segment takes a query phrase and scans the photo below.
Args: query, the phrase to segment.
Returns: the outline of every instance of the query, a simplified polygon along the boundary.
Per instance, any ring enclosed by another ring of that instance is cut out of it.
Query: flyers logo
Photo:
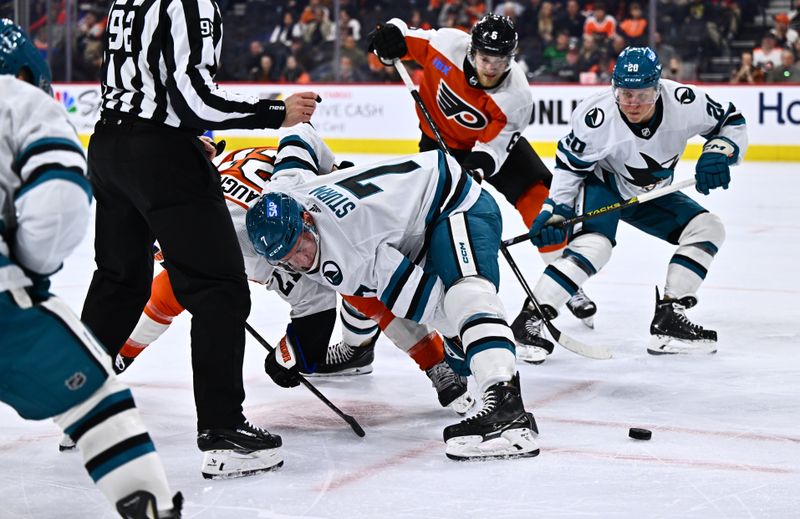
[[[452,119],[461,125],[472,130],[478,130],[484,128],[487,124],[487,119],[483,114],[458,96],[451,90],[447,86],[443,81],[440,81],[437,96],[437,103],[440,109],[448,119]]]

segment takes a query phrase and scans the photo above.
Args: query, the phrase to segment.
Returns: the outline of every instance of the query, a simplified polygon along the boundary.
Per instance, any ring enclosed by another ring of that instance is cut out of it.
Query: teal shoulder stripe
[[[281,140],[279,144],[279,148],[289,145],[293,145],[301,147],[307,151],[313,160],[315,165],[318,170],[319,168],[319,161],[315,152],[311,146],[304,140],[300,137],[296,135],[289,135]]]
[[[43,147],[68,147],[75,151],[85,158],[85,154],[83,148],[77,142],[64,138],[55,138],[49,137],[40,139],[39,139],[30,144],[19,153],[15,158],[15,162],[19,162],[22,158],[31,153],[34,148]]]
[[[578,168],[582,169],[586,169],[590,168],[594,166],[594,162],[587,162],[582,160],[578,158],[573,154],[559,141],[557,148],[560,151],[566,156],[572,166]]]
[[[58,179],[73,182],[83,189],[87,196],[89,203],[92,201],[92,189],[89,180],[84,176],[74,171],[68,170],[61,170],[53,169],[36,176],[32,182],[24,184],[20,187],[14,197],[19,198],[29,191],[45,182]]]

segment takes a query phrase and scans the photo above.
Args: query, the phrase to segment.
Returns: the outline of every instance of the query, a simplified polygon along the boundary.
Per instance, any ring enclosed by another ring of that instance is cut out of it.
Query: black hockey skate
[[[315,373],[303,373],[305,376],[314,377],[349,376],[367,374],[373,372],[372,363],[374,360],[374,347],[378,337],[377,335],[363,346],[356,346],[350,345],[342,341],[329,346],[327,351],[325,361],[317,364]]]
[[[457,375],[444,360],[425,371],[425,372],[436,390],[439,402],[442,407],[449,407],[454,410],[457,414],[462,415],[466,414],[475,402],[468,391],[467,382],[467,378]]]
[[[443,436],[447,444],[446,455],[451,459],[462,461],[501,458],[532,457],[539,454],[539,448],[533,436],[538,430],[533,414],[525,411],[521,396],[518,372],[510,381],[493,384],[483,393],[483,408],[477,414],[458,423],[445,428]]]
[[[150,492],[141,490],[132,493],[116,502],[116,509],[123,519],[180,519],[183,503],[183,496],[179,491],[172,499],[173,506],[171,510],[158,513],[156,499]]]
[[[205,453],[202,471],[203,477],[207,479],[217,479],[241,477],[277,469],[283,465],[283,461],[278,449],[282,444],[282,438],[245,421],[237,427],[209,429],[199,431],[197,439],[198,448]]]
[[[133,357],[128,357],[118,353],[114,359],[113,368],[114,373],[118,375],[125,371],[134,361],[136,359]]]
[[[554,344],[543,336],[543,329],[544,323],[540,315],[530,300],[526,300],[519,315],[515,318],[510,327],[514,336],[517,347],[516,354],[518,359],[533,364],[540,364],[545,361],[547,355],[551,354],[554,348]],[[549,318],[555,318],[557,312],[551,307],[546,305],[542,307],[547,313]]]
[[[579,319],[588,327],[594,329],[594,322],[593,318],[597,311],[596,305],[585,293],[582,288],[579,288],[575,295],[572,296],[568,301],[566,305],[567,307],[574,316]]]
[[[696,305],[697,301],[694,297],[690,296],[679,299],[665,298],[661,300],[657,286],[655,315],[650,328],[651,339],[647,349],[651,355],[700,353],[711,354],[716,353],[717,331],[707,330],[691,322],[685,315],[684,311]]]

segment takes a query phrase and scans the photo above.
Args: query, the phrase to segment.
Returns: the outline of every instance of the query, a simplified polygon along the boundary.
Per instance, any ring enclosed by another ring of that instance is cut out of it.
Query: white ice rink
[[[524,401],[539,421],[541,455],[532,459],[461,464],[445,458],[441,430],[458,418],[438,405],[433,387],[413,362],[383,338],[378,343],[373,375],[312,382],[366,429],[363,440],[304,388],[281,389],[262,372],[264,350],[248,337],[245,372],[247,394],[245,413],[251,421],[283,436],[285,465],[277,472],[236,480],[213,482],[201,479],[189,361],[189,315],[185,315],[120,378],[132,387],[141,413],[164,461],[172,487],[184,493],[188,518],[524,518],[541,517],[800,518],[800,297],[800,214],[796,202],[800,188],[798,164],[753,163],[734,169],[731,189],[694,197],[722,218],[729,234],[699,294],[701,303],[687,315],[694,321],[719,332],[719,354],[699,357],[650,357],[645,350],[654,303],[654,285],[662,286],[672,247],[622,225],[612,261],[584,287],[600,307],[593,332],[566,314],[555,321],[568,335],[612,348],[614,359],[601,362],[579,357],[559,347],[543,366],[519,365]],[[50,422],[25,422],[9,407],[0,403],[0,518],[114,518],[111,508],[83,471],[79,455],[58,453],[59,430]],[[54,290],[79,312],[93,269],[91,238],[87,239],[54,280]],[[277,298],[254,285],[251,324],[273,343],[281,337],[286,323],[286,306]],[[501,257],[502,278],[501,295],[513,320],[523,299],[521,287]],[[544,267],[529,243],[510,248],[532,285]],[[525,232],[519,216],[503,200],[506,238]],[[626,437],[630,426],[652,429],[652,441],[637,441]],[[680,164],[678,178],[687,178],[694,166],[690,162]]]

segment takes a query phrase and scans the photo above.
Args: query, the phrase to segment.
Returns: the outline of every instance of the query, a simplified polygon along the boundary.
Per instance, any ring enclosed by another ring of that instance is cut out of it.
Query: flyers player
[[[248,279],[278,293],[291,307],[290,317],[294,334],[315,353],[301,372],[313,376],[354,375],[372,372],[373,347],[381,331],[399,348],[408,353],[431,380],[436,389],[440,404],[462,414],[468,411],[473,401],[467,390],[466,379],[457,376],[444,361],[443,341],[440,335],[432,329],[409,320],[395,317],[377,298],[346,297],[341,310],[343,341],[327,346],[335,325],[337,303],[336,292],[295,274],[276,269],[257,254],[249,240],[245,226],[245,213],[260,197],[263,187],[272,177],[276,152],[275,147],[257,147],[233,151],[218,161],[221,186],[240,244]],[[150,297],[134,330],[115,360],[114,368],[117,373],[124,371],[143,350],[163,334],[176,316],[185,310],[175,297],[166,269],[153,278]],[[333,167],[333,155],[321,158],[320,173],[329,173]],[[268,360],[265,370],[275,380],[275,372],[270,373]],[[159,250],[155,259],[164,261]],[[274,380],[281,385],[288,381]]]
[[[507,17],[488,14],[475,24],[470,34],[454,29],[426,30],[411,28],[396,17],[376,30],[370,47],[385,63],[395,59],[414,60],[423,66],[424,74],[418,92],[451,153],[467,172],[479,181],[485,180],[497,189],[518,211],[527,227],[531,226],[549,192],[552,175],[526,139],[520,137],[530,121],[533,100],[525,74],[513,59],[517,45],[517,35],[513,22]],[[554,345],[542,337],[538,329],[531,329],[532,305],[528,301],[512,325],[520,359],[539,364]],[[567,305],[578,318],[590,319],[596,311],[596,305],[579,291]],[[422,133],[419,145],[420,151],[437,149],[438,143],[417,107]],[[548,263],[560,255],[563,244],[540,249],[544,261]]]

